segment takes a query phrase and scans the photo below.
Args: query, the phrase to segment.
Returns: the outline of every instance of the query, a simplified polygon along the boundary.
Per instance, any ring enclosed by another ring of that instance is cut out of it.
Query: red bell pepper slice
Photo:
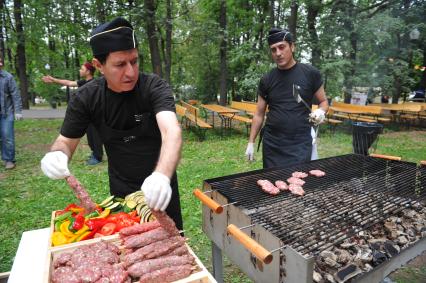
[[[81,212],[75,216],[75,221],[73,223],[72,228],[75,230],[80,230],[84,225],[85,221],[84,212]]]

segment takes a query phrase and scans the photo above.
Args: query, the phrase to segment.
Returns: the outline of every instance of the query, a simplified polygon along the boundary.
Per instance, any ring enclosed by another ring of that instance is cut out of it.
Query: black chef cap
[[[271,29],[268,33],[268,37],[267,37],[269,46],[270,45],[272,45],[281,41],[285,41],[284,40],[290,43],[294,42],[293,41],[293,35],[286,29],[275,28],[271,28]]]
[[[136,39],[132,25],[126,20],[124,18],[118,17],[111,21],[100,25],[92,31],[90,39],[90,43],[92,50],[94,56],[98,55],[109,54],[110,52],[121,51],[132,49],[137,47]]]

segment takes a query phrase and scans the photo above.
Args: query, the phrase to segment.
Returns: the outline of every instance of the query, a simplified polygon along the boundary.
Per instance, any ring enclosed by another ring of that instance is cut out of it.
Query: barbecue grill
[[[418,167],[415,163],[352,154],[317,160],[291,167],[265,169],[205,180],[203,186],[203,192],[197,190],[193,193],[203,201],[203,230],[211,240],[213,245],[213,266],[216,279],[222,282],[222,251],[252,279],[257,282],[312,282],[315,259],[322,251],[326,251],[363,231],[408,208],[421,209],[425,206],[426,188],[426,166]],[[327,173],[325,177],[308,176],[304,186],[305,196],[301,197],[283,191],[277,196],[266,195],[257,185],[256,180],[265,179],[272,181],[285,180],[295,171],[307,172],[314,169],[319,169]],[[423,237],[414,243],[401,250],[399,254],[384,263],[377,266],[371,271],[354,278],[360,282],[378,282],[389,273],[426,249],[426,241]]]

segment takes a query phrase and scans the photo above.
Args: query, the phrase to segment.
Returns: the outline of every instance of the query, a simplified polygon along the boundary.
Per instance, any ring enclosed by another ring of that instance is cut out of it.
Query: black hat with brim
[[[267,38],[269,46],[279,42],[284,41],[291,43],[293,42],[293,37],[291,33],[288,30],[284,29],[277,28],[273,28],[268,32],[268,36]]]
[[[129,50],[137,47],[137,43],[133,28],[131,24],[123,18],[119,17],[111,21],[100,25],[93,30],[89,39],[92,50],[94,56],[108,54],[112,52]]]

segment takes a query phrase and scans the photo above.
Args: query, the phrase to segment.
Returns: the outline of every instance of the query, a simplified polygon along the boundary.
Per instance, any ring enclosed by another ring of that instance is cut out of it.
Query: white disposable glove
[[[254,159],[254,143],[249,142],[246,149],[245,154],[247,157],[249,161],[253,161]]]
[[[318,159],[317,142],[317,134],[314,129],[315,128],[311,127],[311,132],[312,140],[312,145],[311,160],[316,160]]]
[[[325,111],[319,108],[313,111],[313,112],[309,114],[310,118],[310,121],[317,125],[321,124],[325,119]]]
[[[41,161],[41,168],[44,174],[48,177],[52,179],[63,179],[71,175],[68,166],[68,156],[61,151],[52,151],[54,152],[49,152],[45,155]]]
[[[16,113],[15,116],[15,120],[22,120],[23,119],[23,115],[19,113]]]
[[[171,199],[172,191],[170,184],[170,179],[162,173],[157,172],[153,172],[152,174],[145,179],[141,187],[141,189],[145,196],[145,200],[147,204],[151,209],[163,211],[166,209]]]

